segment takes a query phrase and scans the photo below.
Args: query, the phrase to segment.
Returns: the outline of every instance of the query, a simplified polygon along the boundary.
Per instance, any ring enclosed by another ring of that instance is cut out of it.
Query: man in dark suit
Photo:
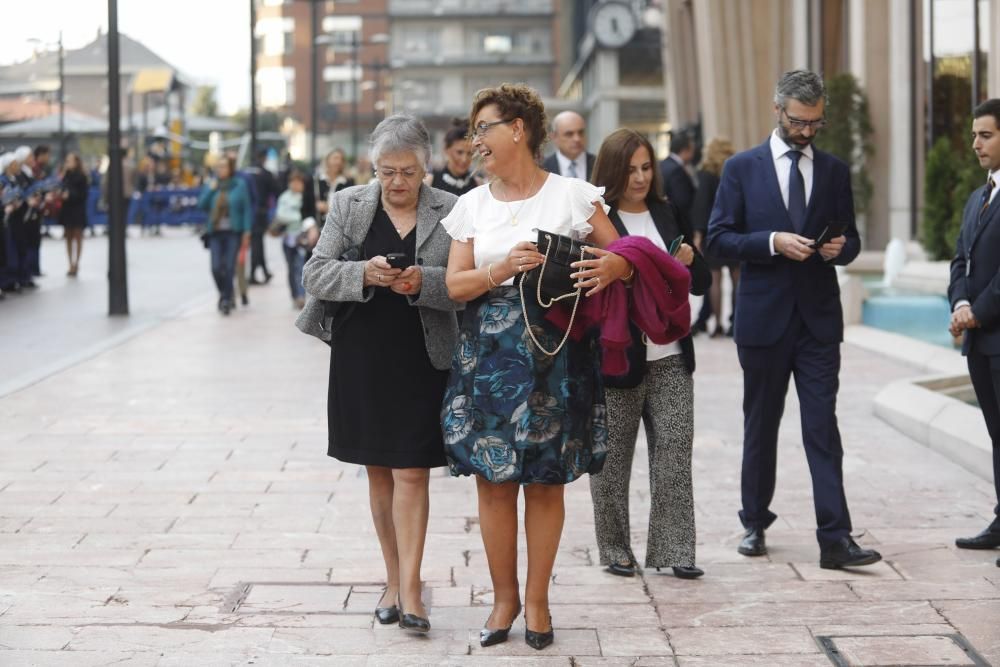
[[[593,170],[595,156],[586,151],[586,123],[581,115],[573,111],[563,111],[555,116],[552,122],[551,137],[556,149],[554,153],[545,159],[542,166],[547,171],[568,177],[579,178],[589,181]]]
[[[691,133],[683,130],[671,133],[670,146],[670,155],[660,162],[660,167],[664,191],[668,199],[676,205],[685,221],[690,225],[691,219],[691,212],[696,190],[694,180],[688,168],[694,158],[696,147],[694,137]]]
[[[734,336],[744,374],[744,433],[741,519],[746,531],[737,551],[750,557],[766,554],[765,531],[777,517],[769,508],[774,493],[778,431],[790,377],[794,375],[800,406],[803,441],[812,479],[821,567],[829,569],[867,565],[882,559],[878,552],[860,548],[851,537],[852,526],[843,486],[842,464],[843,452],[835,408],[838,389],[843,320],[835,265],[848,265],[860,251],[848,165],[811,146],[817,132],[824,124],[825,90],[822,79],[814,73],[797,69],[781,76],[775,91],[776,130],[762,145],[734,156],[726,162],[709,224],[707,244],[709,255],[742,262],[736,305]],[[844,223],[844,233],[814,248],[826,225]]]
[[[998,502],[994,510],[996,517],[986,529],[974,537],[956,539],[956,547],[968,549],[992,549],[1000,546],[1000,252],[1000,198],[996,195],[1000,182],[1000,98],[985,101],[975,109],[972,129],[974,150],[982,167],[988,171],[987,183],[973,192],[966,204],[955,257],[951,264],[949,299],[952,305],[951,332],[955,336],[965,333],[962,350],[966,357],[972,383],[992,441],[994,481]]]

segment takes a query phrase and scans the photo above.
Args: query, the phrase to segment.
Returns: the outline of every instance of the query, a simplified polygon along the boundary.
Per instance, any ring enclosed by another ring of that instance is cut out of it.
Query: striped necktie
[[[979,215],[980,220],[986,212],[990,205],[992,193],[995,187],[995,182],[991,176],[988,180],[987,184],[982,196],[982,200]]]

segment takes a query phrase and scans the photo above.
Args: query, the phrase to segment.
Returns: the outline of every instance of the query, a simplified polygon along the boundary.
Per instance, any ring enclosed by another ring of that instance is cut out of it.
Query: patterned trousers
[[[601,565],[637,563],[631,547],[629,517],[629,489],[632,465],[640,417],[645,425],[648,446],[650,494],[651,499],[645,567],[693,566],[695,562],[695,525],[691,468],[693,435],[693,381],[680,354],[649,362],[642,383],[631,389],[606,388],[607,420],[609,433],[607,457],[603,472],[589,476]]]

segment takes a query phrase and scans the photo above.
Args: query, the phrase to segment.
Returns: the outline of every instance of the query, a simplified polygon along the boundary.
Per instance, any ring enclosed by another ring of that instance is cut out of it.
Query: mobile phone
[[[817,249],[831,240],[844,234],[847,228],[847,222],[830,222],[820,235],[810,247],[813,249]]]
[[[395,269],[404,269],[409,266],[409,262],[405,253],[388,253],[385,257],[388,264]]]
[[[684,235],[679,235],[669,244],[668,248],[668,252],[671,256],[675,256],[677,251],[679,250],[684,239]]]

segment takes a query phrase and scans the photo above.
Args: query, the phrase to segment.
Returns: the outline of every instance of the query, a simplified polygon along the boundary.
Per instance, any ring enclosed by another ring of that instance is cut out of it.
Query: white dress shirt
[[[769,144],[783,202],[787,210],[789,198],[789,182],[792,164],[793,164],[789,153],[793,151],[779,136],[776,128],[772,133]],[[798,167],[803,178],[805,193],[805,202],[808,207],[813,184],[813,163],[814,157],[812,145],[808,145],[800,151],[802,155],[799,160]],[[777,232],[773,232],[770,236],[770,249],[771,255],[777,255],[774,245],[774,238]]]
[[[587,158],[586,151],[581,152],[574,161],[569,158],[556,149],[556,156],[560,171],[560,175],[567,177],[571,177],[569,167],[571,163],[575,165],[576,173],[576,178],[586,180],[587,176]]]

